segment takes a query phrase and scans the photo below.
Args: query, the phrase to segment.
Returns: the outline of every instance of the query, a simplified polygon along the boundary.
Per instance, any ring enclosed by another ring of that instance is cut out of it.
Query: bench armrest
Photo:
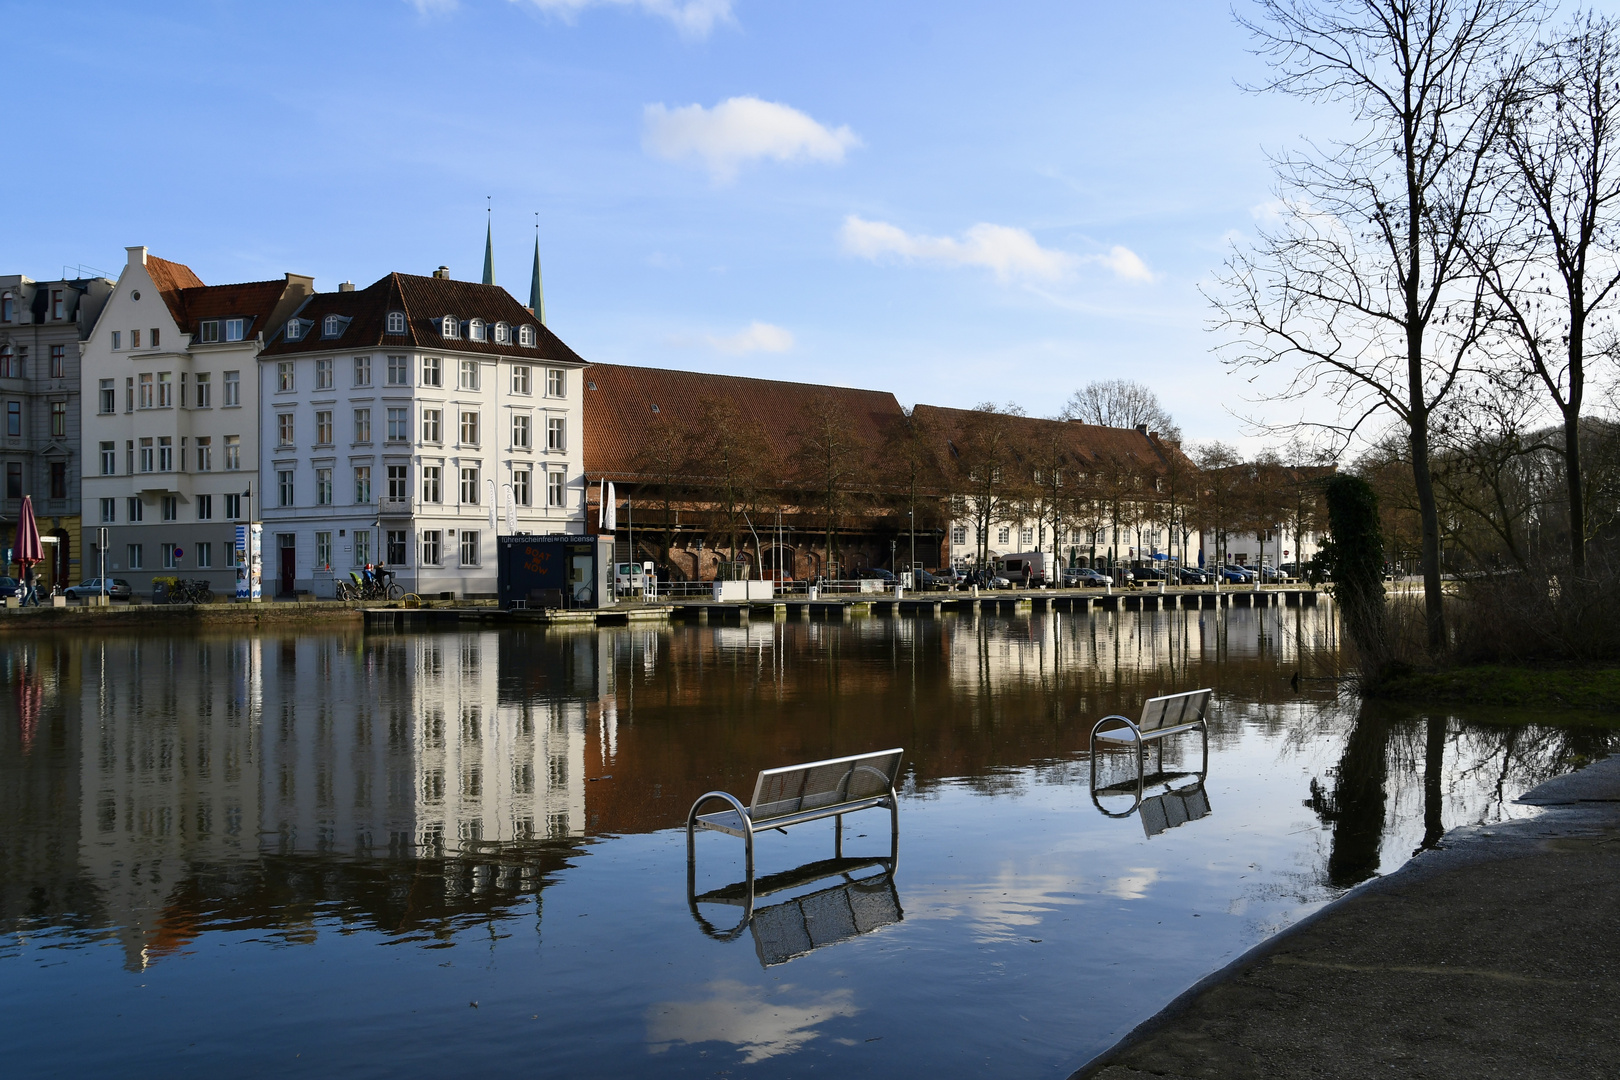
[[[1104,717],[1095,723],[1091,732],[1091,738],[1094,740],[1099,732],[1103,730],[1106,724],[1111,729],[1123,726],[1129,728],[1135,735],[1137,740],[1140,741],[1141,731],[1137,723],[1125,716],[1115,714]]]
[[[752,820],[749,815],[748,809],[736,797],[725,791],[712,791],[704,794],[695,801],[689,812],[687,823],[687,828],[689,836],[695,826],[699,808],[708,801],[721,800],[729,803],[738,814],[744,826],[752,832]]]

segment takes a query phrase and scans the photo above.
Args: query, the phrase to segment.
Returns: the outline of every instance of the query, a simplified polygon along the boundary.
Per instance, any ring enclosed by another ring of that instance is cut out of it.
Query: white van
[[[1008,554],[999,559],[1000,573],[1016,587],[1024,584],[1027,568],[1030,584],[1045,585],[1047,581],[1047,555],[1042,552]]]

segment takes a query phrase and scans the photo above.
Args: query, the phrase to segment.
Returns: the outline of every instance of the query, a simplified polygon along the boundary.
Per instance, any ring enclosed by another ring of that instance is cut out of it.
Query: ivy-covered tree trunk
[[[1379,680],[1390,658],[1385,628],[1385,595],[1383,587],[1384,547],[1376,494],[1365,480],[1352,476],[1337,476],[1326,485],[1325,497],[1328,511],[1330,538],[1323,546],[1324,561],[1332,577],[1331,593],[1340,610],[1344,631],[1361,657],[1363,678],[1370,684]]]

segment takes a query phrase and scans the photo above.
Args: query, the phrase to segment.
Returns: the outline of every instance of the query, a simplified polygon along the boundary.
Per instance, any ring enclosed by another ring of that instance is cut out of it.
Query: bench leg
[[[754,849],[754,835],[752,829],[749,829],[745,837],[745,875],[751,893],[755,874]]]
[[[842,858],[842,838],[843,834],[842,819],[842,814],[834,816],[835,826],[835,858]]]

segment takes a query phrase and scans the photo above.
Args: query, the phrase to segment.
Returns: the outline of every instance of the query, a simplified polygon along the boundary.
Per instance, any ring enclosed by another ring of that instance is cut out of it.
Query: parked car
[[[1263,565],[1259,568],[1259,572],[1263,580],[1269,582],[1279,582],[1284,580],[1287,575],[1279,568],[1268,565]]]
[[[853,578],[857,580],[880,580],[891,586],[897,580],[894,574],[887,569],[865,567],[855,569],[852,573]]]
[[[1217,571],[1221,583],[1239,585],[1249,583],[1252,579],[1242,568],[1234,566],[1222,566]]]
[[[1238,583],[1252,583],[1255,579],[1255,573],[1252,568],[1237,564],[1228,564],[1223,569],[1229,575],[1235,575]]]
[[[943,583],[947,587],[954,587],[966,584],[969,576],[964,569],[953,567],[946,567],[932,572],[934,577]]]
[[[21,589],[21,584],[19,580],[13,577],[7,576],[0,576],[0,598],[7,598],[20,595]]]
[[[1136,580],[1143,581],[1157,581],[1166,579],[1166,572],[1156,567],[1138,567],[1133,570]]]
[[[91,578],[63,590],[65,595],[74,599],[84,599],[90,596],[100,595],[102,587],[100,578]],[[129,581],[122,579],[107,579],[107,593],[111,598],[128,600],[132,597],[133,591]]]
[[[947,590],[954,584],[954,578],[947,578],[926,570],[919,569],[914,572],[913,583],[913,588],[921,590]]]
[[[1201,569],[1189,567],[1181,567],[1178,571],[1178,579],[1181,584],[1200,585],[1208,583],[1209,579],[1208,575]]]
[[[1070,587],[1101,587],[1113,585],[1113,578],[1090,567],[1065,570],[1064,575],[1064,585]]]

